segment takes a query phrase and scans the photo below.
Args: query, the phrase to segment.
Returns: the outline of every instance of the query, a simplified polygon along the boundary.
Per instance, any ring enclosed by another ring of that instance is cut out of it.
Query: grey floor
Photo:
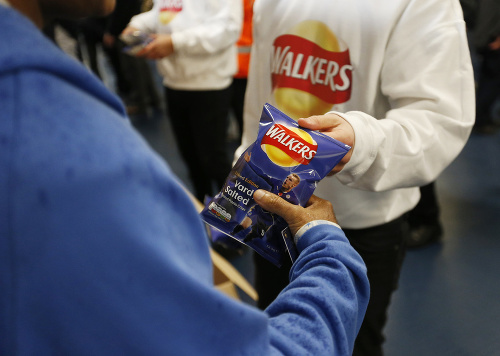
[[[461,154],[438,179],[437,186],[445,233],[442,243],[409,252],[404,264],[399,289],[394,296],[386,329],[387,339],[386,351],[389,356],[405,355],[454,356],[485,356],[500,355],[500,257],[500,135],[480,136],[473,134]]]

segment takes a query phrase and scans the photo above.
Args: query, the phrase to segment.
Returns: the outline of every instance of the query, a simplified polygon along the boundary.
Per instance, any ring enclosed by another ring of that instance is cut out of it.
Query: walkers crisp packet
[[[350,149],[351,147],[318,132],[299,127],[295,121],[271,105],[266,103],[261,116],[258,137],[239,158],[229,174],[221,191],[207,203],[201,214],[203,220],[217,230],[212,230],[212,240],[222,242],[230,237],[249,246],[275,265],[281,266],[286,257],[294,261],[298,254],[288,227],[284,219],[261,208],[253,199],[253,193],[258,189],[265,189],[294,204],[305,205],[314,191],[318,182],[327,175]]]

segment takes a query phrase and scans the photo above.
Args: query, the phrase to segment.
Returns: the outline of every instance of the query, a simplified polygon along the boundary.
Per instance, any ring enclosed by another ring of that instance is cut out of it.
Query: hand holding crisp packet
[[[202,220],[224,234],[212,234],[212,240],[223,239],[225,234],[249,246],[275,265],[280,266],[288,255],[294,262],[297,253],[291,234],[284,219],[260,207],[253,199],[254,192],[258,189],[264,189],[279,196],[288,202],[305,206],[315,189],[318,182],[325,177],[350,149],[351,147],[318,132],[299,127],[296,121],[290,118],[270,104],[266,104],[262,112],[257,140],[244,151],[230,172],[222,189],[206,206],[201,213]]]

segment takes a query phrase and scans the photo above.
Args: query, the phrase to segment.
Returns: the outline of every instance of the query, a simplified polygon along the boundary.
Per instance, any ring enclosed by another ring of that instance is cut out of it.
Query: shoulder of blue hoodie
[[[340,229],[329,226],[318,226],[306,232],[299,242],[302,253],[293,272],[293,280],[288,290],[293,296],[280,296],[267,314],[228,298],[214,289],[207,239],[201,220],[181,186],[166,165],[132,129],[117,98],[108,92],[97,78],[46,40],[30,22],[14,11],[0,6],[0,31],[6,40],[0,42],[0,146],[0,305],[0,343],[4,354],[148,354],[237,354],[260,355],[285,352],[291,347],[304,355],[312,350],[350,350],[367,304],[368,284],[363,262],[347,242]],[[325,291],[319,297],[317,287]]]

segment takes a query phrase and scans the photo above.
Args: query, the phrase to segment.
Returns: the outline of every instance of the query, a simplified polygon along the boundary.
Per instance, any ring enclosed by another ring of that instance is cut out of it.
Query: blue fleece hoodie
[[[167,166],[132,128],[118,99],[81,65],[61,52],[36,29],[31,22],[14,10],[0,6],[0,195],[0,355],[272,355],[349,355],[363,317],[369,293],[364,264],[338,228],[326,224],[311,228],[299,241],[300,256],[291,273],[291,284],[265,312],[230,299],[213,288],[211,264],[204,227],[185,192]]]

